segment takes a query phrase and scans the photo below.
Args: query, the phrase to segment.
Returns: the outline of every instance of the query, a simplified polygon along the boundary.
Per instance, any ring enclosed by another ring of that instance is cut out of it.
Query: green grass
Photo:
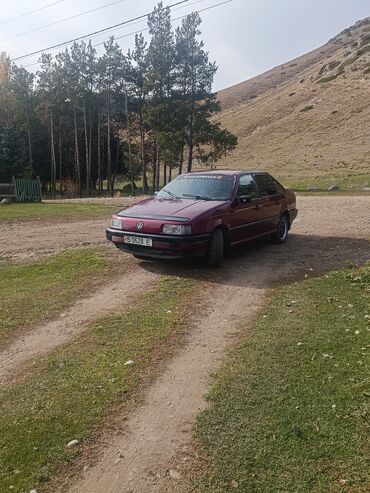
[[[129,393],[146,377],[155,373],[147,370],[159,356],[169,350],[170,336],[180,332],[183,326],[183,310],[191,285],[190,281],[165,278],[157,289],[139,299],[134,308],[123,315],[112,315],[94,324],[77,340],[65,347],[59,349],[41,361],[38,368],[24,382],[7,389],[0,394],[0,492],[6,492],[11,487],[16,491],[28,491],[42,485],[42,492],[48,489],[47,483],[58,468],[70,464],[79,453],[83,444],[92,436],[110,410],[127,402]],[[65,446],[73,439],[79,440],[81,444],[71,450]],[[131,366],[124,366],[129,359],[136,363]]]
[[[109,278],[113,270],[113,261],[104,255],[105,250],[101,248],[90,248],[81,250],[70,250],[49,258],[24,264],[0,264],[0,344],[10,338],[17,329],[30,327],[56,315],[98,282]]]
[[[0,206],[0,221],[9,220],[25,221],[47,219],[51,220],[70,219],[85,219],[101,217],[109,217],[117,208],[111,205],[85,204],[57,203],[53,204],[47,203],[14,203]]]
[[[370,173],[362,173],[364,174],[343,175],[339,177],[332,177],[328,176],[324,177],[297,179],[286,178],[281,180],[286,187],[299,191],[307,191],[307,187],[310,185],[314,185],[321,191],[325,191],[330,194],[339,192],[328,192],[328,188],[332,185],[335,184],[339,186],[341,192],[351,192],[362,191],[364,187],[370,187]]]
[[[224,493],[235,491],[246,493],[356,493],[369,491],[370,481],[368,457],[368,430],[369,373],[368,362],[370,321],[370,263],[366,269],[336,272],[318,279],[312,279],[275,289],[269,306],[259,315],[254,332],[232,352],[227,365],[217,374],[215,386],[209,395],[211,407],[199,416],[196,433],[209,457],[210,465],[206,477],[197,484],[196,491],[204,493]]]

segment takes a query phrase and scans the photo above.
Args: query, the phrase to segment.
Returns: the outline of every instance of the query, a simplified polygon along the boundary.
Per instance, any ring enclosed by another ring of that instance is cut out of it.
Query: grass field
[[[161,281],[160,288],[141,297],[135,308],[123,314],[114,314],[90,326],[84,334],[67,346],[59,349],[43,359],[24,382],[0,392],[0,491],[28,491],[43,484],[42,491],[51,491],[46,484],[53,476],[57,467],[69,464],[78,456],[85,441],[92,436],[106,414],[116,406],[127,403],[130,392],[145,378],[151,378],[155,372],[148,371],[155,353],[155,361],[171,349],[170,336],[181,332],[184,326],[184,308],[191,285],[190,281],[166,278]],[[71,440],[78,440],[81,444],[71,448],[66,447]],[[134,365],[124,365],[129,360],[134,360]]]
[[[288,492],[311,493],[364,493],[370,490],[368,402],[370,395],[368,362],[370,321],[370,265],[363,269],[340,272],[275,289],[269,306],[259,315],[254,332],[231,353],[227,365],[217,374],[215,386],[209,395],[210,408],[199,416],[196,433],[209,458],[209,469],[206,477],[197,484],[196,491],[204,493],[224,493],[234,491],[246,493]]]
[[[318,190],[327,192],[330,186],[335,185],[339,185],[339,191],[356,193],[354,192],[361,192],[366,187],[370,187],[370,173],[368,174],[361,174],[349,175],[338,177],[324,177],[326,176],[312,178],[296,179],[286,178],[283,182],[284,186],[299,191],[307,191],[307,187],[314,186],[318,188]]]
[[[30,263],[13,265],[9,264],[0,265],[0,344],[10,338],[18,328],[29,328],[42,321],[51,318],[64,309],[79,296],[86,292],[92,287],[110,277],[113,271],[113,261],[106,256],[104,248],[91,248],[82,250],[71,250],[49,258]]]
[[[33,220],[35,221],[48,219],[57,221],[61,219],[85,219],[103,217],[109,218],[112,213],[118,208],[111,205],[107,205],[59,203],[52,204],[48,203],[15,203],[0,207],[0,221],[11,220],[24,221]]]

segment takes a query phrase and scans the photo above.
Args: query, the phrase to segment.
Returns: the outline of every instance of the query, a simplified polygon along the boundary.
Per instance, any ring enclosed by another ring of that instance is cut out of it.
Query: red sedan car
[[[289,230],[297,214],[295,192],[286,189],[276,180],[267,173],[236,171],[209,171],[182,174],[172,181],[153,197],[145,199],[113,215],[110,227],[106,231],[107,239],[111,241],[119,248],[141,259],[168,258],[172,259],[199,256],[206,256],[210,266],[219,266],[222,262],[225,248],[241,245],[255,239],[268,236],[276,243],[284,243],[287,239]]]

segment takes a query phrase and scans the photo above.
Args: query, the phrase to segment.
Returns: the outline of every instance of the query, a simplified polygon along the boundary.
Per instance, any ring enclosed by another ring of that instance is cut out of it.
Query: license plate
[[[124,243],[143,246],[150,247],[152,247],[152,239],[150,238],[141,237],[129,236],[124,236]]]

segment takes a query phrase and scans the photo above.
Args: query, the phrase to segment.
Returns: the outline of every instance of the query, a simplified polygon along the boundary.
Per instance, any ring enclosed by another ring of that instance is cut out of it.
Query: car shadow
[[[262,240],[232,250],[226,256],[222,267],[215,269],[208,268],[201,259],[196,260],[156,262],[140,261],[140,266],[149,271],[164,275],[170,275],[218,284],[243,287],[251,287],[263,289],[280,282],[292,282],[308,277],[319,276],[330,271],[343,268],[353,264],[361,265],[370,259],[370,242],[365,239],[358,239],[341,237],[295,234],[291,234],[287,242],[281,245],[273,244],[267,240]]]

